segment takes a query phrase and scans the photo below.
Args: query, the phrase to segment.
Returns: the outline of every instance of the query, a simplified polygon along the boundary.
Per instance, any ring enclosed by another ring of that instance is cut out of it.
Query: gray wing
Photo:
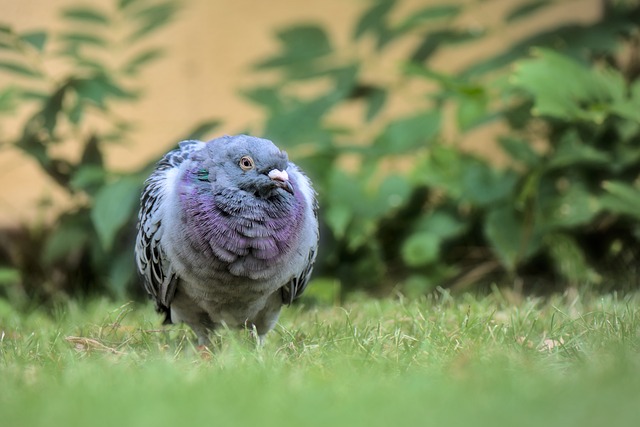
[[[317,246],[315,246],[309,253],[308,261],[300,275],[294,278],[286,285],[281,288],[283,303],[289,305],[303,293],[306,288],[310,278],[316,258]]]
[[[317,223],[318,217],[318,203],[316,198],[316,194],[311,185],[310,181],[306,175],[294,165],[295,169],[300,175],[304,181],[301,188],[313,212],[313,217],[316,224],[316,239],[315,244],[311,247],[308,255],[307,262],[301,273],[292,279],[291,281],[281,288],[282,299],[283,303],[289,305],[296,299],[301,296],[307,286],[311,276],[317,253],[318,245],[317,237],[318,237]]]
[[[178,168],[185,159],[189,158],[192,153],[204,148],[205,142],[190,140],[181,142],[178,148],[168,153],[158,162],[154,171],[146,181],[142,193],[138,218],[138,231],[135,250],[136,263],[139,272],[143,279],[145,290],[155,302],[157,311],[166,314],[165,323],[171,321],[169,307],[174,295],[178,279],[161,244],[163,229],[162,219],[166,208],[165,204],[166,196],[169,191],[167,177],[169,172]]]

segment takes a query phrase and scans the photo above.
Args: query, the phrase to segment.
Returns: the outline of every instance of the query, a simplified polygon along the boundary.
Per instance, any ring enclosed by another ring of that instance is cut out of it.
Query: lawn
[[[5,301],[0,299],[0,426],[180,426],[201,425],[224,426],[392,426],[399,425],[432,426],[637,426],[640,419],[640,294],[623,296],[571,294],[549,298],[524,298],[496,291],[486,296],[451,296],[444,292],[429,298],[376,300],[356,297],[340,306],[306,303],[284,310],[279,326],[269,336],[265,347],[257,348],[250,334],[243,331],[221,331],[219,348],[210,356],[195,349],[191,332],[179,326],[163,328],[149,304],[117,303],[105,299],[61,304],[51,313],[36,310],[27,314],[17,312]]]

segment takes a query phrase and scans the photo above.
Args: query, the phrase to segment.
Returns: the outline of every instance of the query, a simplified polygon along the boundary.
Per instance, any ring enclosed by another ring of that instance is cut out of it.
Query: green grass
[[[190,426],[201,425],[224,426],[392,426],[396,425],[437,426],[476,425],[535,426],[636,426],[640,417],[640,296],[582,296],[509,300],[497,292],[484,298],[442,296],[436,299],[402,300],[357,300],[341,306],[292,307],[284,310],[279,327],[269,335],[266,347],[258,349],[250,335],[242,331],[222,331],[220,348],[211,358],[203,358],[194,346],[192,333],[181,327],[162,328],[150,305],[118,304],[104,300],[62,305],[52,315],[37,311],[27,314],[16,313],[6,301],[0,300],[0,426]]]

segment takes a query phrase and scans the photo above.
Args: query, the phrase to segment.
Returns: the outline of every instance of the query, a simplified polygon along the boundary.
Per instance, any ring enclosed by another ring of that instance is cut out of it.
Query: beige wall
[[[146,96],[134,109],[123,109],[118,112],[134,119],[138,126],[130,143],[112,147],[108,153],[108,162],[119,169],[129,169],[158,156],[169,148],[172,141],[197,121],[208,118],[219,118],[225,123],[216,133],[233,133],[243,129],[249,124],[260,124],[260,111],[237,95],[238,88],[250,87],[257,77],[249,68],[252,62],[271,53],[277,46],[272,37],[273,30],[301,20],[323,23],[331,29],[337,45],[345,44],[356,16],[367,3],[363,0],[325,0],[321,1],[285,0],[187,0],[176,21],[155,39],[167,47],[167,56],[145,70]],[[12,149],[3,149],[0,153],[0,225],[33,219],[37,216],[36,203],[42,196],[52,197],[57,206],[64,199],[62,191],[41,176],[36,165],[27,157]],[[524,35],[538,26],[547,26],[566,19],[588,21],[597,16],[599,0],[559,0],[556,8],[540,16],[534,25],[522,26],[492,37],[467,52],[436,58],[438,67],[453,70],[490,50],[498,49],[504,42]],[[0,0],[0,22],[8,22],[19,30],[46,28],[61,23],[56,17],[61,6],[80,3],[84,0]],[[459,19],[458,25],[467,26],[491,25],[499,21],[500,14],[522,0],[490,0]],[[407,0],[402,3],[405,9],[432,3],[427,0]],[[482,132],[470,143],[482,147]],[[16,129],[4,129],[0,137],[4,139]],[[6,83],[9,76],[0,73],[0,87]],[[92,0],[93,4],[111,4],[112,0]],[[395,66],[391,55],[389,66]]]

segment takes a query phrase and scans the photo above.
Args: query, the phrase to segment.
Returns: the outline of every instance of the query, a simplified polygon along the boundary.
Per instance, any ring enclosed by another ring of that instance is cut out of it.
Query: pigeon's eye
[[[240,160],[239,164],[241,168],[245,171],[246,171],[250,170],[254,168],[254,163],[253,159],[249,156],[243,156]]]

